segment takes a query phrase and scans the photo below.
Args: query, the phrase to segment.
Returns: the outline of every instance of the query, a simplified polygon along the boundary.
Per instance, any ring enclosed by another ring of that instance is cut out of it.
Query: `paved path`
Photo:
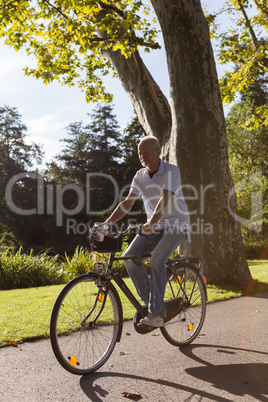
[[[157,329],[153,334],[141,335],[136,333],[131,322],[127,322],[124,326],[122,339],[106,364],[96,373],[82,377],[72,375],[65,371],[57,362],[52,352],[49,340],[23,344],[18,348],[8,347],[0,349],[0,400],[7,402],[30,402],[63,401],[67,402],[98,401],[114,402],[128,400],[121,395],[122,392],[138,392],[141,396],[137,400],[154,402],[201,401],[235,402],[244,401],[268,401],[268,293],[262,293],[254,297],[244,297],[208,305],[206,320],[201,335],[192,345],[179,349],[169,344]]]

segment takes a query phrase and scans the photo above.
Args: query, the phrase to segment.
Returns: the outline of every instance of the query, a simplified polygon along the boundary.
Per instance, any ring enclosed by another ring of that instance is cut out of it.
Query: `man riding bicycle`
[[[148,306],[148,316],[141,320],[139,324],[155,327],[164,326],[163,318],[166,314],[164,299],[165,289],[167,281],[166,262],[168,258],[179,245],[186,240],[190,241],[190,223],[188,209],[182,193],[179,167],[160,160],[161,147],[157,138],[149,136],[142,138],[138,146],[139,158],[143,167],[134,176],[128,196],[118,205],[104,224],[115,223],[124,217],[132,208],[137,198],[142,196],[147,216],[147,223],[143,225],[142,231],[146,236],[137,235],[132,242],[125,253],[125,256],[141,255],[151,253],[150,278],[148,275],[140,259],[126,260],[127,271],[135,286],[138,294],[143,303]]]

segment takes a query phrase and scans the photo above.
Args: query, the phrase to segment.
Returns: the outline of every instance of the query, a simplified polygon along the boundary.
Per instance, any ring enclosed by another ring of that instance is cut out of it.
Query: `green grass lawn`
[[[268,283],[268,261],[266,260],[250,260],[252,261],[248,261],[248,264],[253,278],[263,283]]]
[[[8,345],[12,342],[19,343],[31,340],[45,338],[49,336],[49,325],[52,309],[55,301],[60,291],[64,285],[57,285],[55,286],[50,286],[35,288],[0,291],[0,304],[1,308],[0,313],[0,347]],[[268,290],[268,260],[253,260],[249,262],[249,268],[254,279],[261,283],[258,291]],[[236,291],[233,289],[225,289],[209,285],[208,288],[208,303],[241,296],[241,291]],[[123,305],[124,319],[129,319],[134,316],[135,309],[128,301],[119,289],[120,296]],[[127,284],[134,293],[135,291],[132,283],[129,278],[124,278]]]

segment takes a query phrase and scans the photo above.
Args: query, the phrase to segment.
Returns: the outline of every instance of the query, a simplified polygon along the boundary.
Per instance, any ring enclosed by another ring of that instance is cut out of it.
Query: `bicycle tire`
[[[179,313],[165,324],[160,330],[167,341],[173,345],[180,346],[187,345],[194,341],[199,334],[204,322],[206,311],[207,292],[205,282],[203,277],[195,266],[189,263],[182,262],[173,265],[171,269],[172,271],[166,287],[165,299],[178,299],[181,307]]]
[[[51,343],[55,356],[62,367],[73,374],[81,375],[93,372],[98,369],[107,361],[114,349],[116,342],[120,340],[122,329],[122,307],[120,299],[116,290],[113,285],[109,282],[109,289],[105,288],[106,279],[97,273],[89,272],[91,273],[81,275],[72,280],[63,288],[56,301],[51,315],[50,330]],[[85,323],[82,321],[89,316]]]

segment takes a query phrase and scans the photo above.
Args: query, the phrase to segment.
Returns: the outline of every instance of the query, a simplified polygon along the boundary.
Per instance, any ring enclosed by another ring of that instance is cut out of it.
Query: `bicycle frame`
[[[114,280],[115,282],[125,295],[137,311],[142,318],[146,316],[148,312],[144,308],[139,302],[124,281],[118,273],[113,273],[112,268],[113,262],[117,261],[121,261],[133,259],[143,259],[151,256],[151,254],[130,256],[124,257],[115,257],[114,253],[110,253],[110,255],[105,274],[109,276],[109,280]],[[196,284],[197,276],[196,276],[193,288],[189,299],[185,293],[185,291],[179,282],[180,288],[189,305],[193,295],[194,289]],[[172,263],[177,263],[181,268],[185,268],[185,260],[180,261],[178,262],[173,260],[169,260],[169,264],[172,268]],[[192,262],[198,263],[198,272],[201,265],[201,259],[192,259]],[[176,307],[176,315],[178,312],[178,307]],[[171,318],[173,315],[171,306],[171,308]],[[174,295],[173,295],[175,297],[179,297]],[[183,283],[183,277],[182,280]]]
[[[107,267],[106,274],[109,274],[112,280],[116,281],[115,282],[125,295],[138,312],[142,317],[146,317],[146,313],[143,307],[139,302],[118,273],[114,273],[112,272],[112,268],[113,262],[117,261],[121,261],[133,259],[141,259],[152,256],[151,255],[151,254],[144,255],[140,255],[124,257],[117,257],[112,253],[111,253]]]
[[[110,281],[114,280],[115,282],[131,303],[135,308],[140,319],[145,317],[148,313],[148,309],[141,305],[119,274],[112,272],[112,266],[115,261],[121,261],[139,259],[143,259],[151,256],[151,254],[139,255],[128,256],[124,257],[116,257],[114,252],[111,252],[109,258],[106,270],[103,276],[105,281],[106,289],[106,293],[103,305],[105,305],[105,303]],[[201,258],[196,258],[188,259],[184,258],[179,260],[173,259],[167,261],[167,263],[174,275],[175,273],[172,268],[173,265],[178,264],[180,268],[185,269],[187,263],[198,264],[197,272],[199,272],[202,262]],[[175,300],[166,302],[167,314],[165,318],[166,323],[186,307],[182,303],[178,304]],[[196,275],[193,287],[191,291],[191,294],[187,296],[185,290],[181,284],[184,282],[184,277],[181,278],[179,282],[179,292],[181,291],[183,295],[187,302],[187,306],[189,306],[191,302],[196,284],[197,279],[197,275]],[[174,298],[178,298],[178,293],[176,296],[171,288]],[[205,296],[207,301],[206,287],[205,289]],[[101,314],[101,310],[98,316]],[[101,283],[99,289],[102,285]]]

